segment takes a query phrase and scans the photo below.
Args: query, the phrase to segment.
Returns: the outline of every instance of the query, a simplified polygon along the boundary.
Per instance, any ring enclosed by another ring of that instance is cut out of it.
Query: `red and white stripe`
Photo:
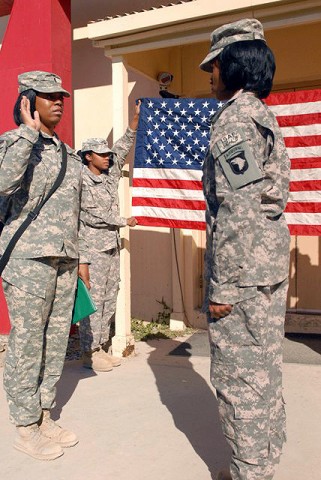
[[[198,171],[186,169],[147,169],[135,168],[133,176],[133,186],[132,215],[136,217],[141,225],[160,226],[175,228],[204,229],[205,225],[204,217],[205,203],[202,188],[202,171]]]
[[[270,95],[266,102],[276,116],[282,132],[291,162],[291,176],[289,201],[287,205],[285,215],[292,235],[321,235],[321,90],[309,90],[303,91],[275,94]]]

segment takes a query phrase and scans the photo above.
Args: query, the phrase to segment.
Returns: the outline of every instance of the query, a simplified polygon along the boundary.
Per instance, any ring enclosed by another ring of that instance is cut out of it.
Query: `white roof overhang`
[[[321,0],[224,0],[196,0],[191,2],[135,13],[123,16],[95,22],[74,30],[74,40],[89,39],[93,41],[93,46],[105,49],[105,55],[112,57],[137,52],[200,42],[209,40],[209,34],[215,27],[240,18],[252,17],[257,18],[262,22],[266,30],[301,24],[317,22],[321,20]]]

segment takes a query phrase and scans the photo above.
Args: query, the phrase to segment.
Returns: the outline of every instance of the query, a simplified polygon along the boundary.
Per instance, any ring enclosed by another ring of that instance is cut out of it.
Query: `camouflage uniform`
[[[7,394],[11,421],[17,425],[29,425],[38,421],[43,409],[52,409],[55,399],[55,385],[61,376],[69,334],[76,282],[79,250],[82,254],[81,262],[87,263],[84,255],[87,248],[81,238],[78,243],[78,234],[82,170],[80,159],[67,145],[67,173],[59,188],[43,207],[39,215],[30,225],[19,240],[3,273],[3,285],[10,315],[11,327],[4,376],[4,386]],[[0,195],[10,196],[11,205],[6,224],[0,239],[0,252],[4,251],[13,234],[29,213],[46,195],[57,177],[61,164],[61,144],[57,135],[51,136],[22,124],[17,129],[7,132],[0,137]],[[54,92],[64,91],[60,86],[58,76],[43,72],[31,72],[20,76],[20,88],[26,80],[30,88],[49,90],[52,83]]]
[[[80,322],[79,327],[81,348],[83,352],[91,351],[105,344],[109,339],[111,321],[116,309],[116,304],[119,285],[119,251],[120,247],[119,228],[127,225],[127,219],[119,216],[118,186],[125,160],[134,141],[136,132],[128,127],[125,133],[113,146],[111,151],[104,139],[92,138],[83,143],[82,152],[91,151],[98,153],[113,152],[113,159],[108,170],[100,175],[93,174],[86,165],[84,169],[83,196],[83,210],[81,217],[85,226],[85,238],[90,250],[89,254],[90,268],[91,294],[98,309],[96,313]]]
[[[207,284],[205,308],[208,312],[208,300],[216,303],[233,305],[232,312],[224,318],[214,319],[208,316],[211,351],[211,381],[216,389],[224,434],[233,451],[231,466],[232,480],[245,480],[272,479],[275,466],[279,459],[285,435],[285,415],[282,394],[282,345],[289,258],[289,234],[283,213],[287,201],[290,165],[280,130],[272,113],[253,93],[241,91],[225,104],[212,120],[210,148],[204,164],[203,184],[206,201],[207,244],[205,259],[205,273]]]

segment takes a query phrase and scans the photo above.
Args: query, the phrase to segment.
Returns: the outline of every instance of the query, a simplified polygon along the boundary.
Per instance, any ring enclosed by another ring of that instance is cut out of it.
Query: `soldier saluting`
[[[4,291],[10,315],[11,327],[4,374],[4,385],[7,395],[11,421],[16,425],[17,432],[14,447],[35,458],[46,460],[55,459],[63,454],[62,447],[71,447],[79,442],[75,434],[58,426],[50,417],[50,409],[55,405],[56,385],[62,373],[70,327],[78,269],[78,262],[80,257],[79,275],[88,283],[88,267],[85,256],[86,247],[84,241],[78,235],[82,178],[82,169],[80,159],[69,146],[64,146],[55,133],[55,128],[62,118],[64,107],[64,99],[71,95],[62,87],[60,77],[50,72],[33,71],[18,75],[19,95],[14,108],[14,118],[18,128],[0,136],[0,194],[8,198],[8,209],[0,243],[0,253],[4,252],[13,235],[26,218],[48,194],[62,170],[62,163],[67,167],[57,191],[53,193],[18,241],[2,274]]]

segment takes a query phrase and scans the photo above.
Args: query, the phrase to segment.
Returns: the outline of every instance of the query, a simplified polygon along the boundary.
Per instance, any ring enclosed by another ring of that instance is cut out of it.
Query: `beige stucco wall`
[[[173,306],[172,268],[173,264],[173,242],[171,230],[142,227],[131,229],[130,239],[131,259],[131,294],[132,316],[146,320],[156,319],[163,307],[158,302],[163,299],[167,305]],[[75,144],[77,148],[86,136],[108,136],[109,141],[113,142],[112,119],[110,114],[112,97],[111,62],[104,55],[103,49],[93,48],[89,40],[74,41],[73,58],[73,73],[75,96]],[[170,71],[174,76],[174,80],[170,88],[172,92],[187,96],[209,96],[209,76],[198,70],[198,65],[207,52],[209,43],[194,44],[126,55],[125,59],[129,66],[129,112],[135,99],[141,97],[158,96],[157,74],[161,71]],[[267,39],[276,56],[277,70],[275,81],[275,90],[312,87],[321,87],[321,50],[320,41],[321,23],[314,23],[307,26],[286,27],[266,32]],[[321,271],[320,266],[321,245],[319,237],[294,237],[291,244],[290,284],[288,305],[292,308],[309,309],[321,309],[320,280]],[[182,286],[185,306],[190,320],[199,326],[205,326],[204,319],[199,313],[203,292],[201,278],[203,271],[203,259],[205,239],[204,232],[195,232],[183,231],[181,258]]]

